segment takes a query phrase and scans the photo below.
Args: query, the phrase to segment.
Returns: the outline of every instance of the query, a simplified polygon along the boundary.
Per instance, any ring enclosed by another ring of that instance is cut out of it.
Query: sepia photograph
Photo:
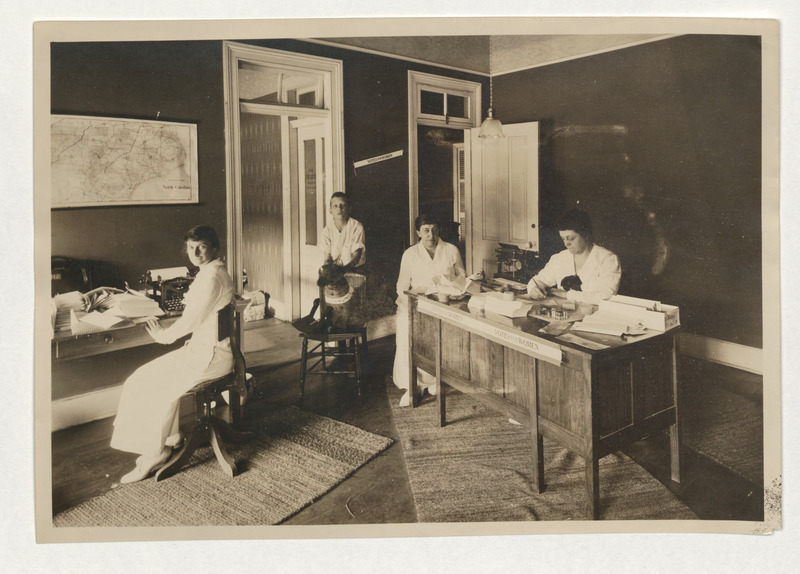
[[[34,27],[35,433],[36,540],[40,543],[258,538],[322,538],[662,532],[768,534],[782,528],[778,134],[778,24],[775,20],[620,18],[399,18],[393,19],[116,22],[37,21]]]

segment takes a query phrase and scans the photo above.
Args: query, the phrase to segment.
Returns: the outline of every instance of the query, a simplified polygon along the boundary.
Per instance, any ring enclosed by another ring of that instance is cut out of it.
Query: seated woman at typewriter
[[[609,298],[617,293],[621,277],[621,269],[618,257],[609,250],[593,243],[592,223],[588,214],[577,208],[564,213],[557,223],[557,228],[566,249],[552,256],[544,268],[528,282],[527,289],[529,296],[533,299],[545,299],[548,294],[580,302],[595,303]]]
[[[120,483],[129,483],[144,479],[166,462],[171,455],[172,449],[178,442],[179,402],[181,395],[200,382],[225,375],[233,369],[233,358],[228,340],[217,342],[217,313],[234,300],[233,283],[223,263],[218,259],[219,239],[213,228],[206,226],[197,226],[188,231],[185,238],[186,252],[192,264],[200,268],[184,299],[185,306],[182,316],[167,329],[162,329],[156,319],[148,320],[147,330],[155,341],[162,344],[169,344],[190,333],[191,337],[183,347],[160,357],[137,369],[125,382],[114,426],[111,446],[116,449],[140,454],[136,461],[136,467],[121,478]]]

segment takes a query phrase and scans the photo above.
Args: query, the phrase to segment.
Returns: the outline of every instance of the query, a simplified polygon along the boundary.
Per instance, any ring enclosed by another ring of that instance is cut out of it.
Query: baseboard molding
[[[116,414],[122,390],[122,385],[104,388],[96,391],[53,401],[51,411],[53,432],[81,424],[105,418]]]
[[[742,345],[735,343],[688,333],[680,333],[678,346],[680,354],[721,364],[763,376],[763,353],[762,349]]]

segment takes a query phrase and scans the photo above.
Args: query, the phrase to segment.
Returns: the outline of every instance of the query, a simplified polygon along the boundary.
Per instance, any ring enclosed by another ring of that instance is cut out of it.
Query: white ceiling
[[[496,75],[614,50],[663,39],[664,35],[526,35],[470,36],[408,36],[341,38],[329,38],[320,40],[327,44],[338,44],[356,48],[367,52],[389,55],[487,75]]]

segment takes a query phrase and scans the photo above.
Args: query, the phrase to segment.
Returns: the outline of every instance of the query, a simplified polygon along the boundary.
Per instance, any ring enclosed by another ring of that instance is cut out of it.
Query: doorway
[[[294,320],[310,309],[321,257],[319,250],[328,197],[335,191],[344,187],[344,154],[342,116],[342,61],[224,41],[224,61],[226,117],[228,268],[238,292],[261,290],[270,294],[270,306],[278,319]]]
[[[418,149],[418,212],[433,214],[440,223],[440,232],[442,239],[459,247],[463,260],[465,245],[460,236],[462,224],[459,211],[455,206],[460,204],[459,197],[464,198],[458,186],[463,184],[463,177],[458,177],[463,171],[463,155],[464,131],[460,129],[445,128],[436,126],[417,125],[418,135],[417,141]]]
[[[453,230],[457,230],[454,207],[455,197],[453,190],[454,164],[454,147],[464,143],[463,130],[476,127],[480,124],[481,87],[479,83],[418,72],[408,71],[409,111],[409,245],[414,244],[417,239],[414,221],[419,214],[426,210],[435,212],[441,217],[440,221],[453,223],[442,230],[452,243]]]

